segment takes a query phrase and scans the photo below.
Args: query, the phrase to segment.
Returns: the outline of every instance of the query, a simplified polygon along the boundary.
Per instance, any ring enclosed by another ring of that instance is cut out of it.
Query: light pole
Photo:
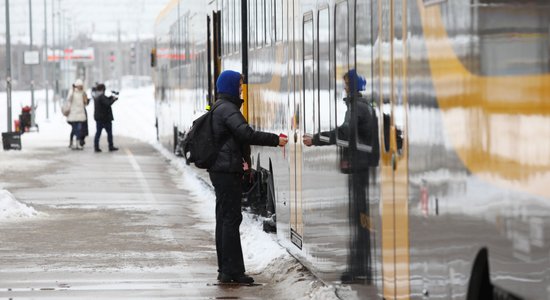
[[[7,71],[6,75],[7,91],[7,132],[12,132],[11,128],[12,118],[12,114],[11,116],[12,111],[11,90],[11,51],[10,30],[9,7],[9,0],[5,0],[6,22],[6,61]]]
[[[55,0],[52,0],[51,21],[52,33],[52,55],[53,59],[51,67],[51,72],[52,72],[51,76],[52,80],[52,100],[54,111],[54,115],[56,112],[56,70],[57,66],[56,57],[56,48],[55,33],[55,10],[54,8],[55,4]]]
[[[44,43],[43,50],[44,48],[43,65],[43,75],[45,91],[46,109],[46,119],[49,119],[49,94],[48,96],[49,91],[48,90],[49,86],[47,78],[48,57],[47,48],[47,5],[46,0],[44,0]]]

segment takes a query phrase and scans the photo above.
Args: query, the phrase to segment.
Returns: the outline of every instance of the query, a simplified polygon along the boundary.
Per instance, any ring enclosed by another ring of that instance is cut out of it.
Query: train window
[[[242,30],[241,32],[242,25],[241,27],[242,22],[241,15],[242,17],[241,11],[242,13],[241,1],[235,1],[235,34],[236,32],[235,39],[236,53],[240,52],[241,44]]]
[[[248,10],[249,18],[248,26],[249,28],[249,48],[255,48],[256,46],[256,28],[257,24],[256,17],[256,0],[249,0],[249,12]]]
[[[348,14],[348,1],[341,1],[336,5],[335,10],[334,34],[335,38],[335,66],[334,70],[335,78],[335,99],[334,99],[336,111],[335,116],[335,123],[339,125],[342,129],[350,125],[345,123],[350,120],[346,120],[347,107],[345,99],[347,95],[345,89],[344,81],[343,77],[347,72],[349,68],[349,47]],[[345,129],[336,131],[337,144],[347,147],[349,138],[347,135]]]
[[[460,1],[448,1],[445,5],[446,9],[441,10],[442,19],[454,51],[463,64],[470,72],[484,76],[521,75],[550,73],[550,9],[548,9],[548,1],[473,0],[474,5],[470,6],[461,4]],[[457,15],[464,16],[460,18],[453,17]],[[468,37],[467,41],[462,37]]]
[[[191,63],[190,57],[190,53],[191,49],[190,50],[189,25],[189,16],[187,13],[184,18],[184,49],[185,63],[187,64]]]
[[[236,23],[235,14],[235,6],[232,0],[229,3],[230,24],[230,34],[229,43],[230,51],[231,53],[235,53],[235,47],[236,49],[235,42],[235,35],[236,37],[235,30],[235,26],[236,28],[235,21]]]
[[[221,51],[221,55],[224,56],[227,52],[227,48],[228,28],[228,15],[227,4],[228,0],[223,0],[221,3],[222,6],[221,11],[221,35],[222,33],[221,40],[221,45],[222,43]]]
[[[318,91],[319,123],[318,127],[320,132],[327,132],[332,130],[333,103],[330,101],[331,97],[330,88],[330,51],[331,47],[330,38],[330,17],[328,8],[324,8],[318,11],[318,32],[317,44],[318,56]],[[329,142],[329,138],[327,136],[320,134],[320,139],[325,142]]]
[[[315,105],[314,80],[314,59],[313,36],[313,16],[311,12],[304,14],[303,29],[303,90],[303,99],[304,103],[303,108],[304,118],[303,122],[304,130],[304,135],[312,137],[316,131],[315,124],[315,113],[316,109]]]
[[[186,64],[187,62],[187,58],[185,54],[186,48],[186,20],[185,16],[182,16],[181,22],[180,41],[181,46],[180,49],[180,56],[181,64],[182,66]]]
[[[356,69],[358,75],[364,77],[366,83],[364,88],[361,92],[368,105],[376,108],[373,87],[374,49],[374,42],[377,35],[377,24],[374,18],[375,12],[377,6],[371,6],[371,3],[360,2],[356,4],[357,19],[356,20],[356,28],[363,28],[355,32],[357,40],[356,47]],[[358,149],[369,152],[372,147],[378,145],[377,137],[379,136],[374,132],[377,131],[378,123],[365,121],[359,116],[359,122],[357,130],[357,135]],[[376,115],[376,109],[372,111]],[[361,113],[361,108],[357,110]],[[376,118],[371,119],[376,120]]]
[[[282,41],[283,39],[283,25],[284,15],[283,4],[283,0],[275,0],[275,30],[275,40],[278,41]]]
[[[266,19],[265,17],[266,23],[266,28],[265,35],[266,44],[269,45],[272,43],[272,35],[273,29],[272,25],[273,21],[273,10],[272,12],[273,0],[269,0],[265,2],[265,7],[266,15],[265,13]]]
[[[262,47],[265,43],[265,5],[264,7],[265,0],[258,0],[256,10],[257,8],[257,27],[258,25],[257,32],[257,36],[258,40],[257,45],[258,47]]]
[[[175,67],[177,62],[175,58],[177,54],[178,48],[177,42],[178,44],[178,22],[177,22],[172,25],[171,25],[169,33],[170,35],[170,48],[169,65],[171,69]]]

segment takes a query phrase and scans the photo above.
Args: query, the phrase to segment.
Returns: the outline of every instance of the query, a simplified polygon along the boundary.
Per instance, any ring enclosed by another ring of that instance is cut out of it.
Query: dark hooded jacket
[[[103,92],[99,92],[94,99],[94,119],[99,122],[103,122],[105,123],[110,122],[114,120],[111,105],[116,101],[114,97],[107,97]]]
[[[250,145],[277,146],[279,143],[279,138],[276,134],[258,131],[251,128],[240,111],[241,106],[243,102],[239,97],[238,92],[238,86],[240,78],[240,74],[236,72],[226,71],[220,75],[217,82],[218,98],[213,107],[213,129],[215,140],[221,143],[220,151],[214,165],[207,170],[210,172],[222,172],[239,173],[243,172],[243,161],[249,162]],[[233,94],[226,94],[228,92]]]
[[[340,155],[340,165],[343,172],[350,172],[366,170],[370,167],[378,166],[379,158],[379,151],[378,120],[375,111],[371,104],[360,92],[365,86],[366,81],[361,77],[352,69],[347,74],[351,90],[355,93],[343,99],[347,108],[343,123],[334,130],[314,135],[312,143],[317,146],[335,144],[337,139],[349,142],[349,145],[343,146]],[[364,145],[372,147],[371,151],[367,151],[357,145]],[[321,137],[325,138],[323,141]]]

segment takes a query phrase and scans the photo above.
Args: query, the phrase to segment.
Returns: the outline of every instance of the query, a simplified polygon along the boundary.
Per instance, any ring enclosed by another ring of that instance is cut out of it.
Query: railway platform
[[[254,277],[259,286],[216,286],[217,269],[214,242],[214,217],[205,215],[213,204],[205,195],[212,194],[207,185],[187,183],[184,174],[155,145],[128,138],[117,138],[118,152],[94,153],[93,147],[86,145],[84,150],[77,151],[66,148],[66,138],[46,139],[35,133],[23,135],[23,151],[0,151],[1,168],[0,188],[10,192],[16,202],[35,211],[25,216],[14,216],[0,221],[0,298],[5,299],[313,299],[324,293],[323,299],[332,292],[308,272],[281,248],[283,255],[274,261],[262,261],[260,253],[246,253],[251,246],[244,245],[247,273]],[[261,231],[261,223],[255,224],[251,217],[240,229]],[[273,242],[262,247],[279,247],[272,236]]]

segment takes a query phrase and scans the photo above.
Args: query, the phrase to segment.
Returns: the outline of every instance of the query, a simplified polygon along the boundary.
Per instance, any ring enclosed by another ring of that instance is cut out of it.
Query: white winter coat
[[[69,115],[67,117],[68,122],[81,122],[87,120],[86,116],[85,107],[88,103],[88,100],[85,92],[77,89],[73,89],[68,95],[67,100],[71,102],[71,107]]]

